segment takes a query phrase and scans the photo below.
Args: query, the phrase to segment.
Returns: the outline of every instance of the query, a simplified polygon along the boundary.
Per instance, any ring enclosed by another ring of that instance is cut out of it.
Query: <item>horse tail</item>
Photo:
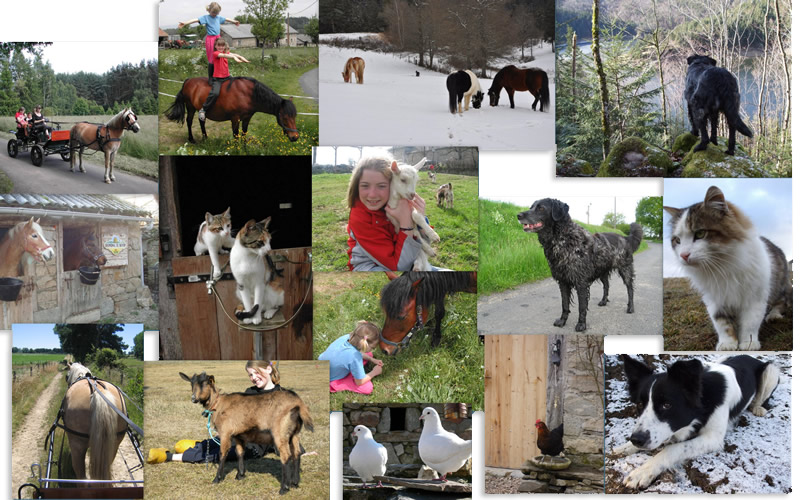
[[[540,97],[542,104],[542,111],[548,111],[550,104],[549,83],[547,73],[544,71],[542,71],[541,87],[540,92]]]
[[[116,455],[117,447],[116,424],[118,416],[98,392],[99,387],[92,393],[90,407],[89,447],[90,451],[90,473],[92,479],[111,479],[111,465]]]
[[[183,90],[187,80],[183,84],[181,89],[176,96],[175,100],[166,111],[165,116],[170,120],[182,124],[184,123],[185,107],[186,98],[183,93]]]

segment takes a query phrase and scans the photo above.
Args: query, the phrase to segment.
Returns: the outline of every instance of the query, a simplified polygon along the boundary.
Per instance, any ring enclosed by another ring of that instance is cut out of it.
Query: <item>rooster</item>
[[[537,429],[537,446],[544,455],[557,456],[564,451],[563,436],[563,423],[551,431],[549,430],[544,422],[538,419],[535,425]]]

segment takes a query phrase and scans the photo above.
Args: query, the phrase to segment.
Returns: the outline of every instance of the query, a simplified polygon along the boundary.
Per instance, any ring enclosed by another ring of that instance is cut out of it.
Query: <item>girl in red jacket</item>
[[[412,201],[402,199],[395,209],[386,206],[390,195],[391,169],[392,159],[384,157],[367,157],[358,162],[352,174],[348,190],[348,203],[351,209],[347,228],[348,234],[348,266],[350,270],[361,271],[407,271],[411,269],[416,258],[421,249],[421,243],[413,237],[413,223],[411,217],[412,208],[425,215],[425,201],[417,194]],[[401,231],[396,233],[393,225],[386,215],[387,211],[400,222]]]

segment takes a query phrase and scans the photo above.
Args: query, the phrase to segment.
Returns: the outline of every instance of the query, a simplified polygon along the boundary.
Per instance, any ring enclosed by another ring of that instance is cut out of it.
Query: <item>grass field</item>
[[[664,301],[663,322],[664,351],[714,351],[718,338],[701,296],[693,289],[687,278],[665,278],[663,286]],[[790,310],[783,319],[762,324],[759,333],[759,340],[763,351],[793,351],[793,325],[792,314]]]
[[[484,400],[483,369],[484,351],[477,335],[476,294],[459,293],[447,298],[445,302],[446,314],[442,322],[442,339],[439,347],[431,348],[430,341],[434,322],[432,313],[424,329],[417,333],[406,350],[395,356],[389,357],[380,352],[372,353],[376,358],[384,360],[383,373],[373,381],[374,391],[369,396],[348,392],[331,393],[331,410],[339,410],[344,402],[368,403],[373,402],[389,403],[396,402],[463,402],[472,404],[475,410],[483,409]],[[358,320],[368,320],[381,327],[384,319],[380,306],[380,290],[388,282],[384,273],[316,273],[314,289],[314,358],[318,357],[335,339],[350,332]]]
[[[478,288],[481,295],[502,291],[522,284],[547,278],[551,276],[549,265],[536,235],[524,232],[517,218],[517,213],[528,208],[510,204],[480,199],[480,250],[481,260],[478,272]],[[602,226],[588,225],[575,221],[581,226],[587,229],[590,233],[609,232],[623,233],[618,230]],[[637,252],[648,248],[647,242],[643,240]]]
[[[417,192],[426,202],[426,212],[431,224],[442,240],[433,246],[438,256],[428,259],[433,266],[456,270],[476,270],[478,266],[478,177],[446,174],[437,174],[437,183],[432,183],[424,176],[418,183]],[[314,271],[347,271],[347,237],[346,227],[350,211],[345,202],[350,174],[312,174],[312,196],[313,200],[312,235],[314,255]],[[435,191],[441,184],[453,182],[454,198],[454,209],[438,208],[435,198]]]
[[[12,367],[20,366],[33,363],[41,363],[51,361],[61,362],[65,358],[65,354],[30,353],[12,353]]]
[[[193,49],[187,50],[171,49],[159,51],[159,93],[160,154],[169,155],[311,155],[311,148],[319,143],[319,117],[299,113],[318,113],[318,100],[295,97],[294,102],[298,112],[296,122],[300,138],[293,144],[286,138],[273,115],[261,113],[254,114],[246,137],[235,140],[232,134],[231,123],[207,121],[208,139],[203,142],[197,117],[194,118],[193,132],[198,144],[189,144],[186,124],[180,124],[167,120],[163,113],[173,102],[185,79],[192,77],[207,77],[207,64],[205,49]],[[265,60],[261,62],[261,49],[255,48],[235,49],[236,53],[245,56],[251,63],[231,63],[229,67],[232,76],[250,76],[263,83],[279,94],[298,96],[304,95],[299,82],[300,76],[318,66],[318,51],[316,47],[267,49]]]
[[[51,381],[58,369],[58,365],[50,365],[41,371],[35,372],[33,376],[29,377],[21,377],[16,383],[12,384],[11,390],[12,400],[12,436],[19,426],[23,423],[25,418],[33,407],[40,395]],[[16,361],[13,360],[14,366],[16,366]],[[14,353],[14,357],[19,356]]]
[[[203,371],[215,377],[218,388],[224,392],[241,392],[252,385],[247,377],[243,361],[188,361],[174,362],[160,361],[146,364],[145,389],[146,394],[144,455],[152,447],[172,448],[181,439],[205,439],[209,437],[205,418],[201,416],[201,406],[191,403],[191,386],[179,377],[179,371],[189,375]],[[281,463],[274,454],[268,454],[265,458],[245,460],[246,475],[243,480],[234,480],[236,461],[227,461],[225,468],[225,481],[212,485],[217,467],[215,463],[209,467],[199,464],[170,462],[145,466],[145,498],[273,498],[279,496]],[[303,457],[299,489],[293,489],[282,498],[316,499],[329,497],[330,446],[328,382],[328,366],[326,362],[285,361],[278,363],[282,387],[294,390],[308,406],[314,422],[314,433],[304,430],[300,435],[302,443],[307,452],[318,452],[315,456]]]
[[[139,133],[125,132],[114,165],[127,172],[152,178],[158,178],[158,120],[156,116],[150,115],[137,115],[137,120],[141,129]],[[105,123],[114,115],[108,115],[64,116],[47,117],[54,123],[60,124],[61,130],[69,130],[76,122]],[[1,117],[0,122],[0,138],[7,140],[11,139],[15,134],[7,132],[15,128],[14,119],[9,117]],[[85,150],[84,155],[84,160],[102,165],[105,161],[102,153]],[[28,153],[20,153],[19,159],[30,162]],[[63,161],[56,154],[52,160]]]

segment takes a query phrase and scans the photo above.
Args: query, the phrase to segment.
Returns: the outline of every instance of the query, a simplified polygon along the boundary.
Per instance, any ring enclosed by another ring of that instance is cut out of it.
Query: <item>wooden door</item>
[[[99,315],[100,303],[102,299],[102,279],[100,279],[93,285],[86,284],[80,281],[79,270],[63,272],[61,276],[62,283],[60,294],[60,304],[62,316],[62,320],[67,321],[73,316],[89,312],[93,310],[98,310],[98,317]]]
[[[536,442],[537,435],[535,425],[537,419],[545,420],[547,391],[548,335],[485,335],[485,342],[485,465],[493,467],[519,468],[525,460],[540,454]]]
[[[17,278],[23,281],[23,285],[17,298],[15,301],[0,301],[0,329],[10,330],[12,324],[19,323],[33,323],[33,293],[34,285],[32,276],[21,276]]]

